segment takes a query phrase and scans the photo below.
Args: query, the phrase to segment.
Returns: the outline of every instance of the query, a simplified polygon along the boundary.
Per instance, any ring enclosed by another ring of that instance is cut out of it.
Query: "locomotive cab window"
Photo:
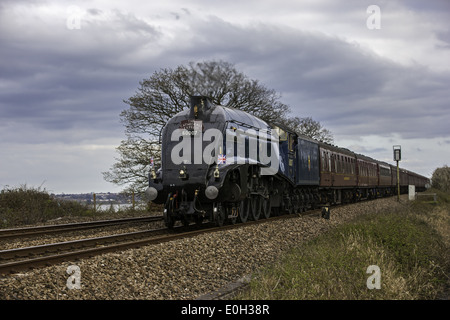
[[[287,141],[288,139],[288,133],[282,129],[278,127],[275,127],[275,129],[279,137],[279,141]]]
[[[326,162],[325,155],[325,151],[322,150],[322,171],[325,171],[326,169]]]
[[[294,134],[289,134],[289,150],[290,152],[294,152],[295,144],[295,139],[296,141]]]

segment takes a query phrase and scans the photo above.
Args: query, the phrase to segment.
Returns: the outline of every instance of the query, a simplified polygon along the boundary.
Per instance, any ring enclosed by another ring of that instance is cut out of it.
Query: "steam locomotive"
[[[189,108],[179,113],[169,120],[162,131],[161,156],[161,167],[157,170],[152,166],[149,175],[149,186],[146,191],[150,200],[158,204],[164,204],[164,217],[166,226],[172,228],[177,220],[188,226],[192,221],[200,224],[206,219],[221,227],[226,221],[233,223],[259,219],[281,214],[301,212],[321,206],[352,202],[395,194],[397,189],[397,169],[392,165],[295,133],[280,125],[268,123],[241,110],[212,104],[206,96],[192,96]],[[429,182],[428,178],[401,168],[399,176],[401,192],[406,192],[408,185],[415,185],[416,190],[422,191]]]

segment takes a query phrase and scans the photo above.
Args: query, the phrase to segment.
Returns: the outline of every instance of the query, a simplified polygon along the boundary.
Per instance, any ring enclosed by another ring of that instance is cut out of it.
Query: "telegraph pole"
[[[397,200],[399,203],[400,199],[400,183],[399,166],[399,162],[401,159],[401,146],[399,145],[394,145],[393,147],[394,159],[397,163]]]

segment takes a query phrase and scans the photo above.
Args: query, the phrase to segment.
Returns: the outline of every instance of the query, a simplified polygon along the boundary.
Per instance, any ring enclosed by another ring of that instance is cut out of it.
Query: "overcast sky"
[[[291,107],[293,116],[312,117],[333,133],[336,145],[392,163],[392,145],[402,145],[401,166],[429,177],[435,168],[450,163],[450,0],[379,1],[352,0],[340,1],[325,0],[193,1],[11,1],[1,0],[0,5],[0,188],[24,185],[43,188],[54,193],[114,192],[123,189],[103,180],[102,172],[110,168],[118,155],[115,149],[125,137],[123,125],[119,121],[119,113],[128,106],[122,101],[133,95],[140,81],[162,68],[174,68],[192,61],[223,60],[234,64],[238,70],[281,94],[281,101]]]

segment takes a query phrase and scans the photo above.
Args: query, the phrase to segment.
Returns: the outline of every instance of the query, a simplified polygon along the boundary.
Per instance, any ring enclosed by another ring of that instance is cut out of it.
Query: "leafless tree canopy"
[[[302,134],[317,140],[329,143],[333,143],[333,136],[331,132],[323,127],[320,122],[316,121],[309,117],[303,118],[296,117],[285,120],[285,125],[292,130],[300,134]]]
[[[242,110],[252,114],[270,123],[279,123],[295,131],[317,139],[332,142],[332,134],[318,123],[310,118],[290,117],[290,107],[280,101],[280,95],[274,90],[267,88],[256,80],[250,79],[231,64],[223,61],[208,61],[197,63],[192,62],[187,66],[179,66],[175,69],[163,69],[154,73],[150,78],[140,81],[138,89],[132,97],[123,101],[130,107],[120,113],[121,122],[125,125],[127,139],[122,141],[117,150],[120,156],[110,170],[103,173],[105,180],[120,185],[128,185],[127,190],[143,190],[147,184],[147,176],[150,158],[154,158],[155,163],[159,163],[160,159],[159,137],[162,129],[169,119],[189,106],[190,95],[202,95],[210,97],[213,103]]]

